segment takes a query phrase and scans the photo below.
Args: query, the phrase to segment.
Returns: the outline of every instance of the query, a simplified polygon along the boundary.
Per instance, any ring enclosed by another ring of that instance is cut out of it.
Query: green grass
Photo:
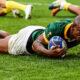
[[[7,55],[1,54],[0,57],[0,80],[80,80],[80,45],[77,46],[73,48],[68,50],[67,54],[69,54],[63,59],[52,59],[41,56],[35,54],[30,56],[24,56],[18,55],[20,56]],[[23,0],[25,1],[21,0],[18,0],[18,1],[26,4],[26,2],[31,3],[40,3],[44,4],[42,6],[40,5],[33,5],[32,18],[31,20],[27,20],[19,18],[14,18],[11,13],[4,17],[0,17],[0,29],[2,29],[10,32],[11,34],[14,33],[19,32],[17,31],[24,27],[30,25],[39,25],[44,26],[46,27],[48,23],[53,22],[57,20],[66,19],[64,18],[69,18],[73,20],[75,16],[74,14],[70,13],[67,11],[62,11],[58,13],[55,17],[53,17],[50,15],[50,11],[48,9],[48,5],[44,5],[46,2],[47,4],[52,2],[54,0]],[[74,0],[70,0],[70,2],[74,3],[78,5],[79,5],[80,1],[78,0],[79,1]]]

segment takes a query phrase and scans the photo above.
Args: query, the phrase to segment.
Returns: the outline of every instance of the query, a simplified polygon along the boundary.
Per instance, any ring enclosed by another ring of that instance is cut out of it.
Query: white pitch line
[[[43,6],[41,5],[45,6],[49,6],[51,4],[45,3],[26,3],[29,4],[36,5]]]

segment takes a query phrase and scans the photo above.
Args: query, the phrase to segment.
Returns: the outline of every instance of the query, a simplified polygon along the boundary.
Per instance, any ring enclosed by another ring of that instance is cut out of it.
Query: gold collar
[[[72,24],[71,22],[70,24],[66,25],[65,29],[64,30],[64,38],[67,39],[68,39],[67,33]]]

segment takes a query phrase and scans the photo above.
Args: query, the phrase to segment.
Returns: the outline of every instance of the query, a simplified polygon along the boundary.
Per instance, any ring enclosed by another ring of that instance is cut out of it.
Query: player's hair
[[[76,25],[80,25],[80,15],[78,16],[74,19],[74,20],[73,24]]]

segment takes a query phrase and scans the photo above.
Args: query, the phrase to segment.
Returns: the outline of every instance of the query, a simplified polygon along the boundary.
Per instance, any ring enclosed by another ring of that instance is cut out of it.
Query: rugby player
[[[52,48],[54,49],[49,49],[47,48],[48,44],[49,41],[51,37],[56,36],[60,36],[66,41],[68,49],[69,48],[70,48],[77,45],[78,43],[79,45],[80,39],[80,15],[78,16],[74,19],[74,21],[69,20],[57,21],[49,24],[46,28],[41,26],[28,26],[22,29],[17,33],[12,35],[9,35],[9,33],[4,31],[0,31],[0,52],[8,52],[10,54],[17,55],[21,54],[25,54],[30,55],[34,53],[49,57],[59,57],[65,54],[66,50],[65,52],[65,49],[58,47]]]
[[[27,19],[31,17],[31,11],[32,5],[29,4],[29,5],[20,4],[20,3],[13,1],[5,1],[3,5],[3,3],[0,3],[0,16],[3,16],[10,12],[12,12],[15,17],[17,16],[20,17],[20,12],[19,14],[20,9],[22,11],[24,11],[25,15],[25,19]]]
[[[49,9],[51,10],[51,13],[54,17],[59,11],[63,10],[66,10],[71,12],[77,15],[79,15],[80,13],[80,7],[76,5],[69,3],[65,0],[58,0],[54,1],[51,5],[50,3]]]

